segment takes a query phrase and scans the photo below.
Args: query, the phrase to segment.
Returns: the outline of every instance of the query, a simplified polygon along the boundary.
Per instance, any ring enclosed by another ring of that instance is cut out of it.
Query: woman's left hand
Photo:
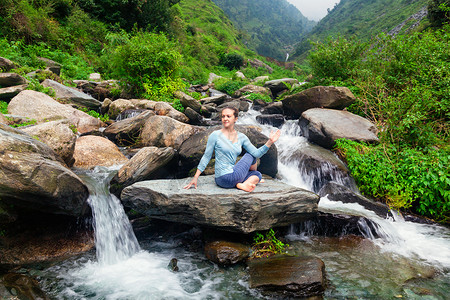
[[[269,139],[271,143],[275,143],[279,138],[281,134],[281,132],[278,128],[278,130],[274,132],[272,131],[269,136]]]

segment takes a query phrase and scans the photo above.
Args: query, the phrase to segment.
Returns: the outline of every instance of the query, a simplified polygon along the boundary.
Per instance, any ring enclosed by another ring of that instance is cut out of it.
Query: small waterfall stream
[[[95,220],[96,254],[88,253],[80,257],[70,259],[40,272],[40,283],[52,298],[59,299],[260,299],[265,297],[248,287],[248,275],[243,265],[222,269],[206,260],[203,253],[183,248],[183,236],[151,236],[137,241],[119,200],[108,193],[108,183],[115,170],[106,168],[98,168],[80,175],[92,188],[89,200]],[[450,230],[439,226],[419,224],[405,221],[399,216],[389,219],[383,219],[359,205],[334,202],[323,196],[318,204],[322,211],[355,215],[364,217],[375,223],[377,232],[361,218],[362,237],[320,238],[310,235],[305,227],[300,231],[294,225],[287,238],[291,246],[291,253],[317,256],[324,260],[330,285],[325,294],[325,299],[388,299],[403,297],[410,299],[444,299],[450,286]],[[325,165],[314,173],[308,173],[299,167],[299,162],[290,159],[290,155],[300,147],[306,147],[309,143],[301,136],[299,126],[293,121],[288,121],[282,128],[282,135],[277,144],[279,156],[279,181],[317,192],[323,175],[357,192],[353,182],[333,171],[329,166]],[[239,118],[239,124],[255,125],[257,112],[251,110]],[[172,256],[178,259],[179,272],[171,272],[167,266]],[[258,124],[267,136],[274,127]]]

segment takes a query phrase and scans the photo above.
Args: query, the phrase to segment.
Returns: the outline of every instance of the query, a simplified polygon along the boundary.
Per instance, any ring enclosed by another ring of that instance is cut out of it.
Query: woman
[[[236,131],[235,126],[238,115],[238,110],[233,107],[227,107],[222,110],[222,129],[215,131],[209,136],[205,152],[199,164],[195,175],[191,182],[183,188],[188,189],[193,185],[197,189],[197,179],[204,170],[212,157],[213,150],[215,153],[215,178],[216,184],[224,188],[237,188],[249,192],[253,191],[262,178],[261,173],[256,170],[257,167],[256,160],[267,152],[272,144],[277,141],[281,133],[280,130],[270,134],[269,140],[264,145],[257,149],[244,134]],[[242,146],[247,152],[235,165],[237,157],[242,152]]]

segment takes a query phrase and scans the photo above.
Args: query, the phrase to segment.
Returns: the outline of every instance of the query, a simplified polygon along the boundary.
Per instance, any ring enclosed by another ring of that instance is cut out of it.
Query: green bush
[[[241,65],[242,67],[244,63],[244,59],[240,54],[234,53],[227,53],[220,56],[220,64],[224,66],[230,70],[236,69],[240,69]]]
[[[4,101],[0,101],[0,113],[3,114],[8,114],[8,103]]]
[[[374,197],[385,202],[394,209],[411,209],[415,212],[442,222],[450,222],[450,168],[450,149],[438,149],[432,148],[424,151],[408,148],[399,148],[384,145],[372,146],[347,140],[339,139],[336,145],[335,149],[345,157],[352,175],[355,179],[362,193],[370,197]]]
[[[246,98],[251,101],[259,99],[269,103],[273,101],[271,97],[269,95],[265,95],[257,93],[251,93],[247,95],[246,94]]]
[[[216,80],[215,79],[214,84],[216,89],[223,92],[227,93],[229,95],[233,95],[235,91],[241,88],[247,84],[247,82],[240,80],[232,80],[225,78],[220,78]]]
[[[252,250],[251,258],[266,258],[276,254],[280,254],[285,252],[285,249],[290,245],[285,244],[276,237],[273,229],[269,229],[264,236],[262,233],[256,233],[253,239]]]

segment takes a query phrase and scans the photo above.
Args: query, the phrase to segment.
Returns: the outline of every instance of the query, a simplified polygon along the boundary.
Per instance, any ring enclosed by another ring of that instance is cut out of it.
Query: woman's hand
[[[272,130],[269,136],[269,140],[273,143],[275,143],[279,138],[281,134],[281,132],[278,128],[278,130],[274,132]]]
[[[185,189],[190,189],[193,184],[196,190],[197,188],[197,178],[194,177],[189,184],[183,187]]]

